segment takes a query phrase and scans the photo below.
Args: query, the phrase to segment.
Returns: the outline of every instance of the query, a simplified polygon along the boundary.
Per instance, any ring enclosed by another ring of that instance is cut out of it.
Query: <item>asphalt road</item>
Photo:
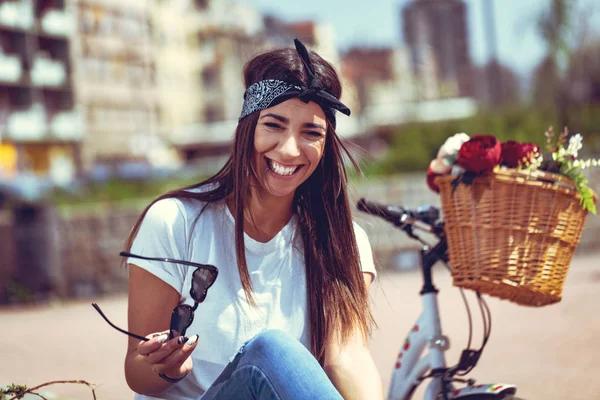
[[[600,303],[600,256],[577,256],[571,267],[561,303],[541,308],[528,308],[493,299],[488,300],[493,316],[493,330],[489,344],[472,376],[480,383],[513,383],[518,385],[520,397],[530,400],[583,400],[600,399]],[[133,397],[123,377],[123,360],[127,337],[112,331],[90,305],[92,301],[98,302],[109,317],[122,326],[126,326],[126,297],[118,296],[26,308],[0,308],[0,328],[4,336],[0,345],[0,383],[16,382],[33,386],[47,381],[80,379],[99,384],[96,392],[99,400],[127,399]],[[374,331],[370,346],[386,388],[398,352],[405,336],[420,313],[419,274],[411,272],[381,274],[373,287],[372,295],[373,311],[380,327]],[[451,348],[447,354],[448,363],[455,363],[467,339],[467,318],[459,291],[451,287],[449,274],[440,267],[434,278],[440,289],[441,318],[444,331],[451,339]],[[69,399],[92,399],[90,391],[82,385],[53,385],[47,390]],[[481,325],[475,319],[475,340],[481,337]]]

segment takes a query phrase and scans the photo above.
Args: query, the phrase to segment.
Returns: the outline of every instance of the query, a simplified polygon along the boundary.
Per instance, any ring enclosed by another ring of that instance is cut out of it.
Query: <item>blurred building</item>
[[[48,177],[58,183],[65,183],[71,180],[80,168],[80,150],[85,129],[82,112],[78,106],[74,90],[71,60],[72,45],[71,36],[74,30],[74,12],[70,3],[63,1],[21,0],[0,2],[0,180],[15,178],[17,173],[29,172],[39,176]]]
[[[366,113],[370,107],[380,104],[399,104],[415,100],[417,85],[414,79],[409,59],[406,50],[402,48],[390,48],[355,47],[350,49],[342,55],[342,61],[344,76],[347,80],[353,83],[357,91],[358,102],[357,113]]]
[[[83,145],[83,157],[85,165],[127,159],[136,149],[136,144],[145,138],[156,135],[159,116],[159,106],[156,90],[156,71],[155,56],[151,32],[151,2],[143,1],[98,0],[71,0],[76,11],[77,21],[77,30],[74,40],[73,63],[75,67],[74,81],[77,92],[78,101],[85,110],[87,126],[86,136]]]
[[[412,65],[416,75],[420,76],[425,86],[428,75],[422,76],[421,69],[432,69],[431,63],[434,58],[440,81],[440,96],[445,97],[469,97],[473,95],[473,84],[471,74],[472,65],[469,52],[468,35],[467,7],[463,0],[413,0],[402,8],[403,36],[411,51]],[[425,92],[426,97],[429,92]]]
[[[432,62],[429,69],[422,69],[414,73],[412,66],[410,52],[404,48],[360,48],[352,48],[343,54],[342,59],[344,77],[353,83],[357,89],[359,105],[357,109],[360,114],[360,135],[368,135],[380,129],[385,129],[406,123],[420,121],[432,121],[468,117],[476,112],[475,102],[470,98],[454,98],[440,99],[438,93],[437,76]],[[429,73],[429,79],[418,79]]]
[[[311,21],[307,20],[303,21],[288,22],[273,16],[264,16],[264,32],[269,46],[274,47],[293,47],[293,40],[297,38],[310,49],[315,51],[337,68],[340,68],[340,58],[334,42],[334,33],[333,28],[330,24]]]
[[[198,61],[198,40],[193,23],[197,15],[204,12],[203,2],[184,0],[151,0],[150,7],[152,34],[152,42],[154,51],[156,96],[159,112],[158,126],[155,134],[150,141],[142,135],[136,148],[137,154],[145,154],[154,166],[178,166],[180,157],[172,145],[177,142],[177,134],[186,127],[197,122],[202,115],[204,98],[196,65]]]
[[[223,154],[228,154],[243,99],[244,86],[242,72],[244,63],[262,47],[262,18],[256,11],[236,0],[153,0],[129,2],[114,0],[71,0],[77,2],[80,25],[74,62],[79,71],[77,85],[80,100],[87,110],[88,128],[84,149],[86,164],[103,163],[128,160],[147,162],[155,166],[177,166],[180,160],[188,161],[202,158],[202,164],[211,170],[222,163]],[[205,157],[216,155],[214,164]]]
[[[201,100],[196,105],[196,119],[173,132],[171,138],[172,142],[184,159],[190,161],[202,158],[202,166],[210,170],[223,165],[223,158],[229,154],[231,143],[243,102],[243,95],[245,88],[243,80],[243,68],[246,61],[264,48],[262,17],[257,11],[238,1],[232,0],[195,0],[193,4],[197,12],[190,14],[189,23],[190,39],[194,46],[194,53],[190,64],[196,83],[195,87],[201,94]]]

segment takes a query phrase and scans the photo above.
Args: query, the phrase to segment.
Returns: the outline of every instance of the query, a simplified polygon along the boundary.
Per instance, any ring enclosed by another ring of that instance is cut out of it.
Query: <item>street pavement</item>
[[[600,255],[585,255],[574,258],[565,287],[561,303],[540,308],[523,307],[504,301],[488,298],[493,320],[491,339],[478,365],[471,375],[479,383],[513,383],[519,386],[518,396],[528,400],[587,400],[600,399],[600,327]],[[58,303],[42,306],[0,308],[0,330],[5,335],[0,345],[0,384],[14,382],[31,386],[54,380],[84,380],[98,384],[96,392],[99,400],[131,399],[133,395],[126,384],[122,370],[127,338],[108,326],[89,304],[94,301],[99,303],[104,311],[117,325],[126,326],[126,296],[115,296]],[[373,333],[370,346],[386,388],[399,350],[407,333],[420,313],[420,277],[417,271],[381,273],[372,288],[373,311],[379,326]],[[468,328],[467,317],[459,290],[452,287],[449,273],[441,266],[435,270],[434,279],[440,290],[441,320],[444,332],[451,339],[451,348],[447,354],[448,364],[455,363],[467,340]],[[82,385],[69,384],[50,386],[47,390],[66,399],[93,399],[90,390]],[[473,308],[474,320],[474,346],[478,346],[482,334],[478,308]],[[414,399],[422,399],[423,388],[421,388]],[[466,294],[474,307],[474,295]]]

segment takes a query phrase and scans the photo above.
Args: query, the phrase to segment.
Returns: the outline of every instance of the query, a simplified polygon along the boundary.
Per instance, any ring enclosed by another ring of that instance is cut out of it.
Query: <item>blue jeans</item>
[[[338,400],[343,399],[312,354],[298,341],[281,331],[277,330],[268,330],[248,341],[201,398],[201,400],[258,399],[272,400],[303,399]]]

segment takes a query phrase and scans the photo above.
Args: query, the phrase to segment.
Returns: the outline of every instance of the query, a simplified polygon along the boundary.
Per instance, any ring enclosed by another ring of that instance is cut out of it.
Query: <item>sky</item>
[[[342,50],[356,44],[380,46],[401,45],[401,7],[410,0],[295,0],[291,1],[273,0],[244,0],[261,12],[278,16],[287,21],[303,20],[308,19],[333,25],[337,49]],[[485,43],[482,5],[484,1],[493,1],[496,18],[497,52],[501,62],[511,67],[520,74],[529,74],[544,55],[544,47],[537,34],[533,20],[544,8],[549,6],[550,0],[465,0],[468,6],[468,15],[470,38],[470,50],[473,61],[479,65],[485,63],[489,56]],[[591,19],[591,26],[595,27],[594,33],[600,37],[600,0],[576,0],[579,8],[584,8]]]

